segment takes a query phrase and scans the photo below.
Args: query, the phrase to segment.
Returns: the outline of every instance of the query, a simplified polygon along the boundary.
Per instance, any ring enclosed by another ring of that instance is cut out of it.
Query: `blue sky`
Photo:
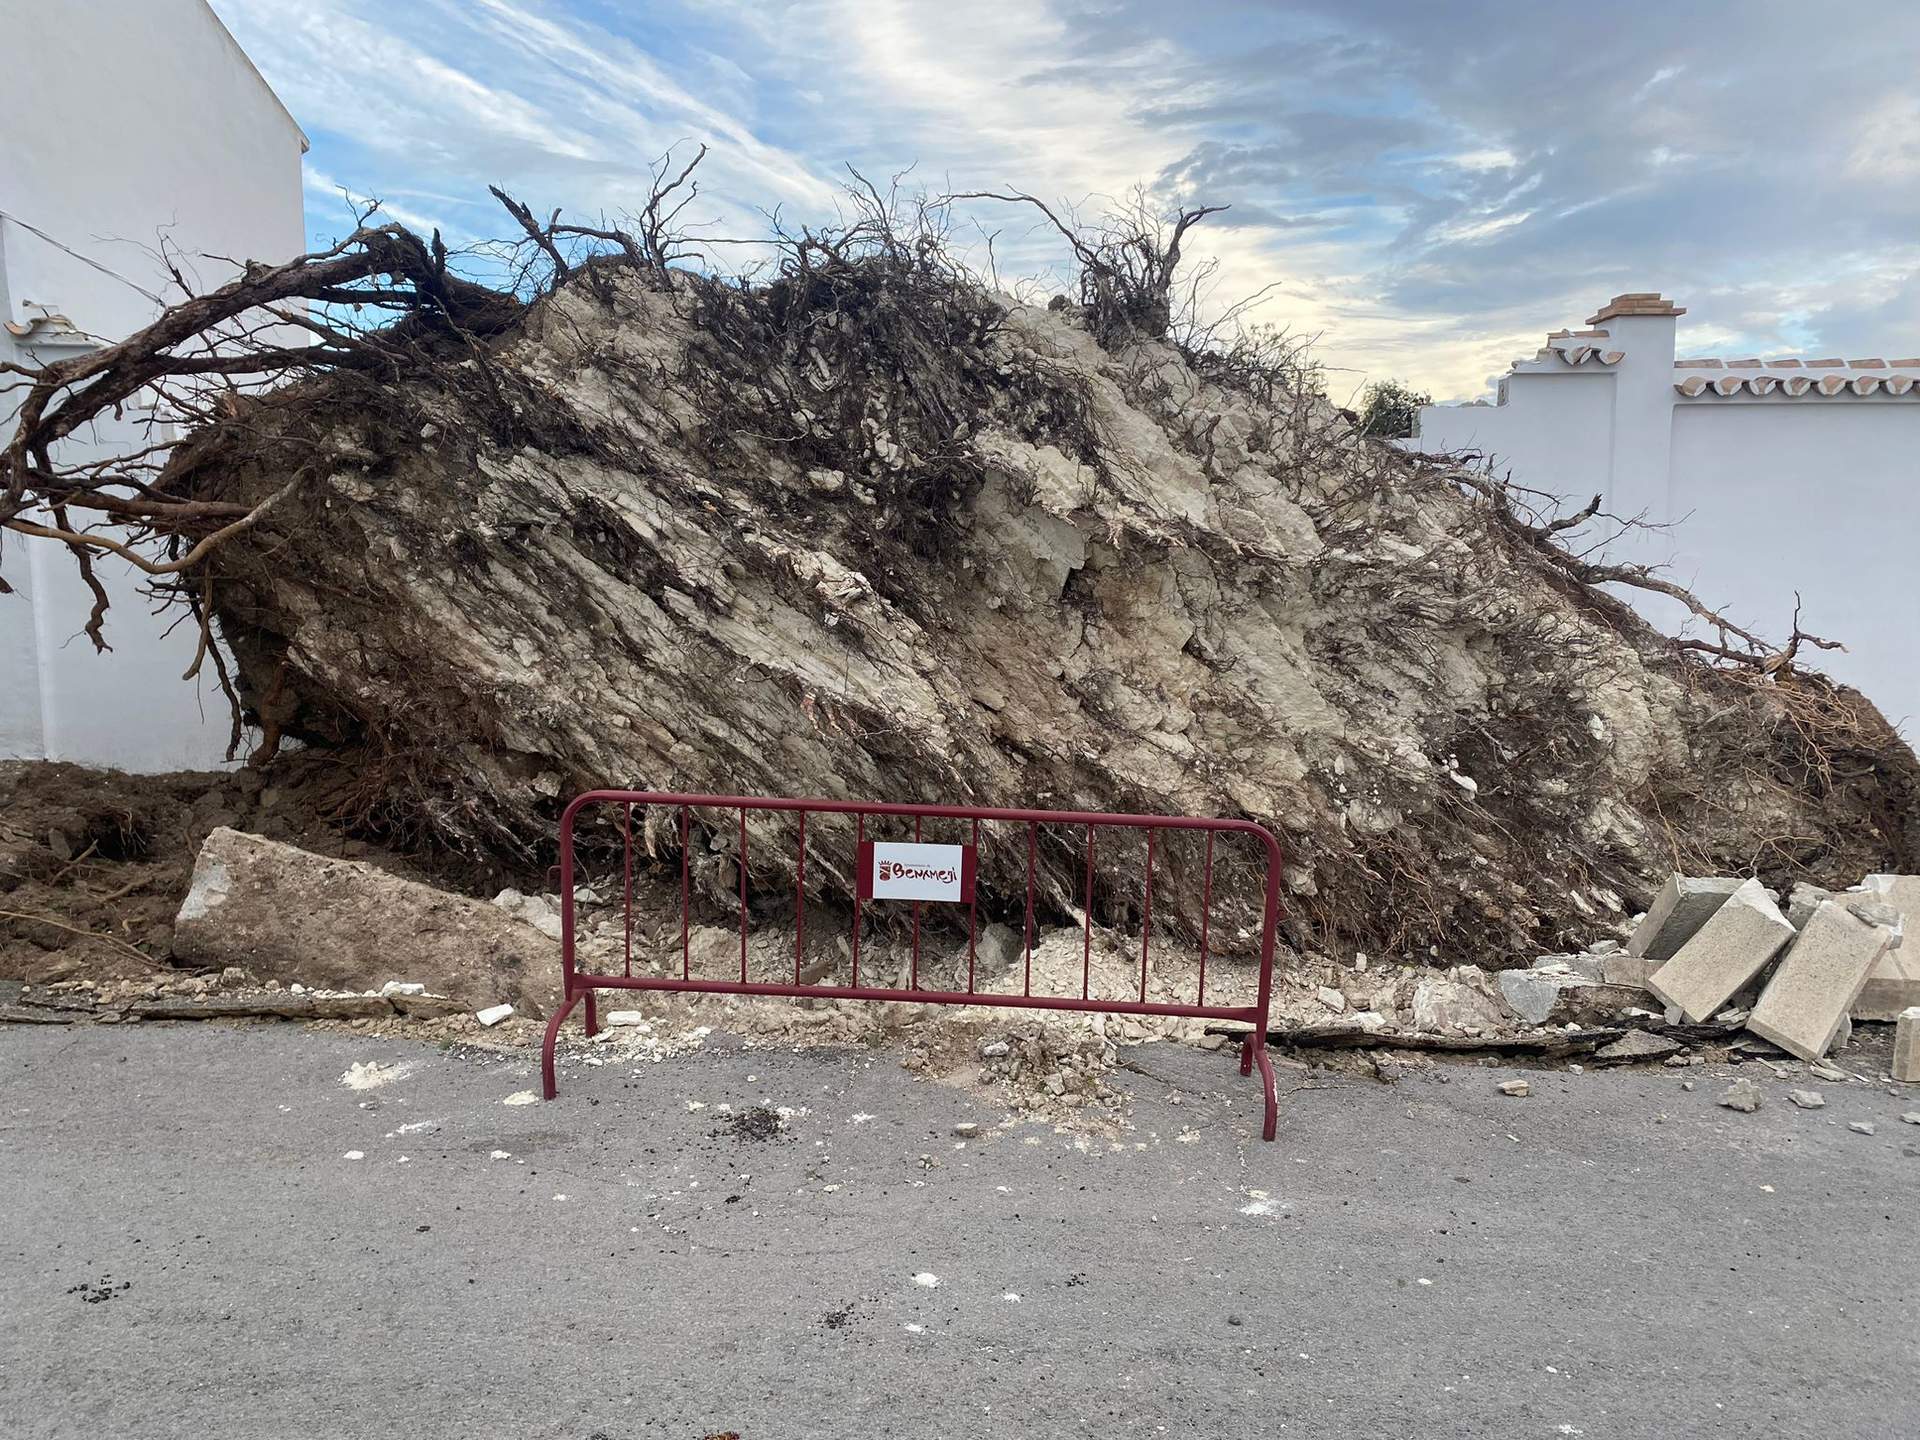
[[[1795,0],[1562,5],[1419,0],[1309,0],[1287,5],[1204,0],[945,0],[211,0],[308,134],[307,219],[316,241],[344,233],[352,218],[339,190],[380,198],[394,219],[439,227],[456,245],[511,229],[485,188],[496,182],[541,210],[617,214],[645,197],[648,164],[673,145],[709,144],[700,214],[718,234],[760,234],[767,210],[801,222],[830,216],[844,163],[881,177],[907,167],[930,189],[1021,188],[1092,211],[1141,183],[1159,200],[1231,204],[1197,233],[1197,249],[1219,261],[1217,306],[1273,284],[1255,317],[1313,336],[1341,398],[1370,377],[1399,376],[1446,399],[1471,397],[1550,329],[1577,323],[1617,290],[1660,290],[1689,308],[1680,341],[1688,353],[1920,355],[1920,5],[1818,6]],[[992,232],[999,273],[1060,277],[1061,247],[1022,215],[982,207],[962,238]]]

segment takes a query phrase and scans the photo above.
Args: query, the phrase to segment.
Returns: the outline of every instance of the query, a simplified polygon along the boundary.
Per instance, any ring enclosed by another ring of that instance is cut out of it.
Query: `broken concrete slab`
[[[1498,971],[1494,980],[1503,1000],[1520,1020],[1529,1024],[1595,1024],[1615,1021],[1623,1009],[1644,999],[1644,992],[1639,986],[1614,986],[1555,963],[1550,968],[1537,962],[1535,969]]]
[[[1717,902],[1711,912],[1673,956],[1649,977],[1647,988],[1666,1006],[1677,1007],[1687,1021],[1703,1022],[1754,979],[1796,936],[1767,889],[1756,880],[1747,880]]]
[[[1899,1083],[1920,1084],[1920,1006],[1915,1006],[1902,1013],[1897,1021],[1891,1068],[1893,1079]]]
[[[1865,922],[1840,903],[1828,900],[1819,904],[1767,984],[1745,1028],[1803,1060],[1814,1061],[1827,1054],[1876,961],[1885,953],[1893,937],[1888,927]]]
[[[1744,1113],[1753,1113],[1760,1108],[1763,1096],[1759,1087],[1753,1080],[1742,1078],[1733,1082],[1718,1100],[1719,1105]]]
[[[342,1019],[391,1017],[395,1010],[388,1000],[377,995],[350,995],[324,996],[275,992],[246,996],[227,995],[173,998],[134,1002],[126,1008],[128,1014],[147,1020],[197,1020],[243,1018],[305,1019]]]
[[[1645,990],[1648,980],[1663,962],[1622,954],[1604,956],[1600,977],[1605,984],[1616,986],[1623,986]]]
[[[1689,877],[1676,873],[1671,875],[1627,942],[1626,954],[1658,963],[1671,959],[1743,884],[1737,877]]]
[[[560,964],[556,946],[541,933],[490,904],[391,875],[365,862],[331,858],[223,827],[209,833],[174,928],[173,949],[177,958],[212,967],[239,965],[263,977],[347,992],[374,988],[402,968],[414,981],[469,1008],[511,999],[525,1013],[545,1013],[558,1000]]]
[[[1677,1041],[1636,1029],[1594,1052],[1592,1059],[1596,1065],[1668,1058],[1677,1054],[1684,1047]]]

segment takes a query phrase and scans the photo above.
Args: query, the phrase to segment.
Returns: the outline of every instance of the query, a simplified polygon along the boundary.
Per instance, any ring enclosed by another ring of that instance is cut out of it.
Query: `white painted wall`
[[[162,240],[198,288],[217,286],[234,273],[224,259],[282,261],[305,250],[301,170],[304,136],[203,0],[0,0],[0,54],[7,57],[0,97],[0,213],[0,309],[0,318],[23,325],[48,306],[88,335],[116,340],[149,322],[168,286]],[[0,570],[19,593],[0,597],[0,757],[68,759],[144,772],[214,765],[223,757],[229,727],[223,702],[209,680],[198,688],[179,682],[196,643],[186,626],[165,638],[121,561],[97,562],[115,601],[107,623],[113,653],[99,656],[80,632],[89,606],[65,552],[9,535],[0,551]],[[0,359],[59,359],[74,349],[45,346],[45,326],[22,342],[0,329]],[[111,444],[115,436],[96,433],[90,443]]]
[[[1918,336],[1879,356],[1822,366],[1807,362],[1675,362],[1675,315],[1621,315],[1589,322],[1606,334],[1555,332],[1538,356],[1518,362],[1501,384],[1501,404],[1423,407],[1411,448],[1433,453],[1474,449],[1521,484],[1554,493],[1575,509],[1599,493],[1609,511],[1675,525],[1668,537],[1637,537],[1614,548],[1624,558],[1662,563],[1706,601],[1770,639],[1783,640],[1790,630],[1796,589],[1803,600],[1802,628],[1845,641],[1848,651],[1815,654],[1812,663],[1868,694],[1912,743],[1920,733],[1920,461],[1920,362],[1894,363],[1920,349]],[[1636,593],[1630,597],[1656,623],[1676,632],[1687,618],[1677,604]],[[1750,392],[1756,376],[1816,383],[1796,396],[1777,384],[1759,396]],[[1706,382],[1702,393],[1687,395],[1679,387],[1690,380]],[[1833,395],[1819,393],[1822,380],[1843,382]]]

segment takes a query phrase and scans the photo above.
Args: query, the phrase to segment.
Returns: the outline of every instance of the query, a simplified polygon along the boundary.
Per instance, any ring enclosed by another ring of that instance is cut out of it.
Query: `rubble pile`
[[[944,262],[929,248],[840,249],[765,286],[584,266],[491,333],[383,353],[378,382],[344,369],[234,402],[235,418],[200,431],[168,462],[167,493],[248,505],[275,496],[271,517],[212,553],[207,582],[247,706],[273,746],[297,738],[359,786],[340,812],[377,834],[408,834],[538,871],[567,796],[597,786],[1250,816],[1282,837],[1294,948],[1502,965],[1623,919],[1673,862],[1711,871],[1766,852],[1776,887],[1904,866],[1916,855],[1914,757],[1866,701],[1793,664],[1718,670],[1650,630],[1625,604],[1552,559],[1561,533],[1525,526],[1446,466],[1363,438],[1337,408],[1249,359],[1092,330],[1075,306],[1040,308],[991,292]],[[1025,837],[994,835],[981,856],[988,919],[1011,923],[1025,899]],[[792,834],[775,816],[750,824],[754,893],[791,889]],[[1124,929],[1138,917],[1138,861],[1101,853],[1095,922]],[[738,837],[702,815],[694,873],[704,895],[727,904]],[[1056,923],[1079,902],[1078,848],[1044,840],[1040,901]],[[807,879],[817,895],[846,895],[851,837],[822,818]],[[1242,861],[1218,875],[1216,924],[1245,929],[1260,877]],[[1200,885],[1166,883],[1155,918],[1192,935]],[[647,832],[649,857],[678,854],[671,826]],[[1168,850],[1169,880],[1193,881],[1193,860]]]
[[[1920,978],[1902,953],[1908,917],[1920,920],[1920,876],[1875,874],[1845,892],[1797,885],[1783,913],[1778,895],[1754,879],[1674,875],[1634,929],[1622,955],[1548,957],[1530,971],[1502,974],[1503,988],[1520,993],[1524,976],[1541,976],[1556,993],[1555,1003],[1582,990],[1603,990],[1645,968],[1631,983],[1643,984],[1670,1025],[1716,1023],[1735,1027],[1806,1062],[1818,1062],[1832,1049],[1844,1047],[1854,1020],[1891,1021],[1920,1001]],[[1524,996],[1531,1005],[1535,999],[1530,981]]]

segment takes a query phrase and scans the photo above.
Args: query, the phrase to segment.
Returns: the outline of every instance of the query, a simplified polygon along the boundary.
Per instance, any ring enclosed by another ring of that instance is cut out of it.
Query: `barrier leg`
[[[588,1038],[592,1038],[599,1033],[596,996],[595,991],[590,988],[584,992],[584,1013],[585,1033]]]
[[[1255,1032],[1249,1032],[1244,1039],[1240,1059],[1240,1072],[1243,1076],[1250,1074],[1253,1069],[1256,1038],[1260,1040],[1264,1050],[1264,1036],[1256,1037]]]
[[[557,1089],[555,1066],[555,1049],[559,1030],[581,997],[576,994],[552,1014],[546,1027],[542,1050],[542,1065],[543,1097],[550,1101],[556,1097]],[[587,998],[591,1001],[591,991]]]
[[[1264,1091],[1265,1111],[1263,1137],[1267,1142],[1275,1139],[1277,1127],[1277,1087],[1275,1074],[1264,1039],[1262,1036],[1255,1056],[1261,1073]]]

